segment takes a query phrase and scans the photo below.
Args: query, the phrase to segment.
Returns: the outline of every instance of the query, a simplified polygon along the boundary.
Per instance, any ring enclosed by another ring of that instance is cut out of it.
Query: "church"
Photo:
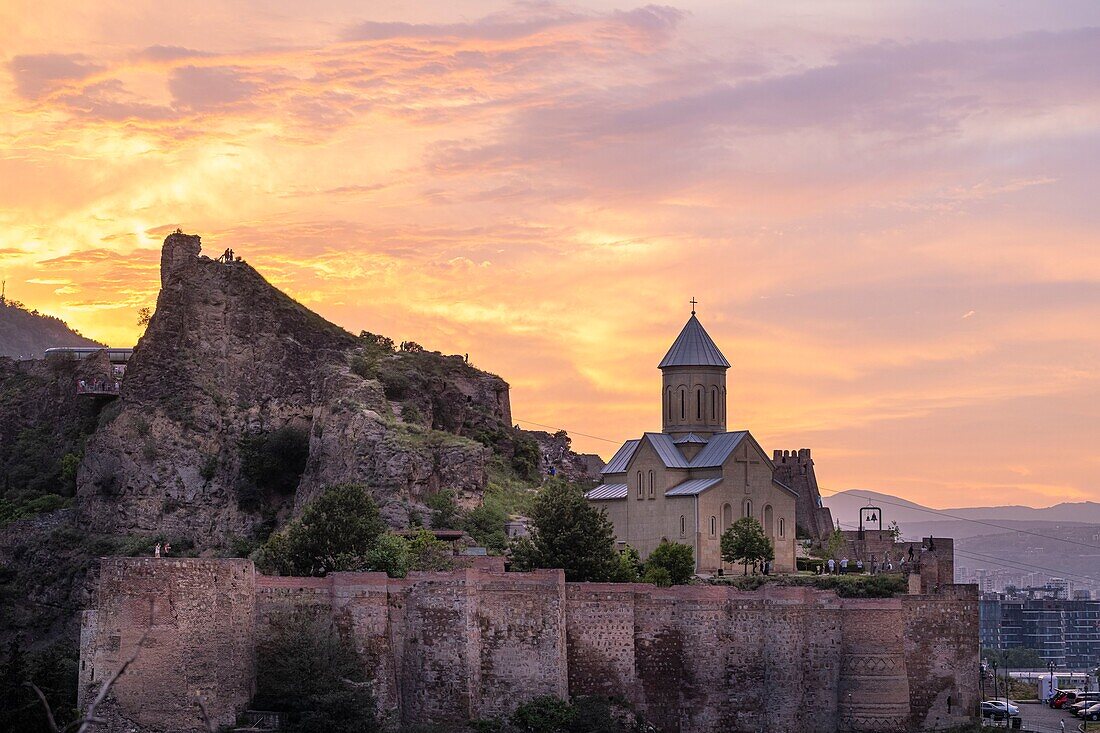
[[[775,572],[795,571],[796,509],[798,492],[776,478],[776,466],[748,430],[727,432],[727,404],[726,373],[731,366],[693,312],[690,318],[659,365],[662,375],[662,433],[649,432],[622,445],[602,471],[602,484],[586,493],[587,500],[606,510],[614,525],[617,542],[636,548],[643,559],[664,539],[693,546],[697,573],[733,572],[734,568],[721,560],[720,537],[739,517],[750,516],[758,520],[775,546]]]

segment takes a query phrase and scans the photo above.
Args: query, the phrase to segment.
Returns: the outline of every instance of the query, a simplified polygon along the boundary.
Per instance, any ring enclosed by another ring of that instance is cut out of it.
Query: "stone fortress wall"
[[[131,669],[114,686],[108,708],[113,729],[200,730],[195,694],[202,695],[213,718],[226,724],[253,696],[256,646],[285,613],[312,613],[352,644],[372,678],[379,708],[406,723],[455,723],[507,713],[524,700],[547,693],[558,696],[606,695],[625,699],[663,731],[685,733],[712,731],[900,731],[945,728],[972,720],[978,701],[977,591],[975,586],[943,586],[938,592],[885,599],[839,599],[835,594],[806,588],[770,586],[752,592],[717,586],[684,586],[664,589],[642,584],[566,583],[560,570],[508,574],[471,569],[391,579],[380,573],[336,573],[323,578],[260,577],[248,560],[105,558],[94,607],[85,613],[81,645],[81,704],[85,706],[105,679],[146,640]]]

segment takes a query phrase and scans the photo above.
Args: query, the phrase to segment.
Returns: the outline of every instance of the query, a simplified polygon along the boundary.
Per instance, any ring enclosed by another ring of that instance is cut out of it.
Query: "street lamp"
[[[1048,667],[1050,674],[1050,684],[1049,695],[1053,697],[1054,691],[1054,676],[1055,662],[1051,659],[1048,663]]]
[[[993,658],[990,663],[993,672],[994,690],[994,700],[998,700],[998,679],[997,672],[998,664],[996,658]]]

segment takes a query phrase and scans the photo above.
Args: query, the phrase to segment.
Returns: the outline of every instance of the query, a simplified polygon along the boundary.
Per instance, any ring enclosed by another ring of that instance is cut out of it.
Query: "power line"
[[[1091,576],[1032,564],[1021,561],[1005,560],[995,556],[987,555],[971,550],[967,550],[954,547],[952,552],[956,555],[962,555],[969,559],[990,562],[1006,567],[1022,570],[1026,569],[1044,571],[1052,574],[1052,577],[1068,577],[1072,576],[1078,579],[1083,579],[1094,583],[1100,581],[1100,577]],[[839,522],[843,526],[857,530],[858,526],[848,523]]]
[[[564,428],[556,426],[543,424],[535,421],[527,420],[513,416],[513,419],[521,423],[526,423],[532,425],[557,431],[564,431],[572,435],[577,435],[614,444],[621,445],[623,441],[614,440],[579,432],[568,430]]]
[[[960,521],[1001,529],[1007,532],[1015,532],[1086,547],[1092,549],[1100,550],[1100,546],[1067,538],[1055,537],[1024,529],[1011,527],[991,522],[953,515],[945,511],[884,500],[879,497],[873,497],[859,494],[854,488],[846,490],[833,490],[830,495],[834,496],[840,493],[845,492],[871,501],[946,517]],[[821,490],[823,494],[826,490]]]

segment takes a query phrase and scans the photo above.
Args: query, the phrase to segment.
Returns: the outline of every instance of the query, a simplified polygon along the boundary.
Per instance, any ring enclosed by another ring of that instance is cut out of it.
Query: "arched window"
[[[751,500],[746,499],[744,503],[744,516],[748,517],[752,517],[752,504]]]
[[[686,536],[686,519],[684,515],[680,515],[680,536],[682,537]]]
[[[648,482],[649,494],[650,498],[655,498],[655,492],[654,473],[651,469],[648,474]]]
[[[785,522],[784,518],[780,517],[778,521],[778,534],[779,538],[784,538],[785,534]]]
[[[697,404],[696,406],[697,410],[697,415],[696,419],[701,420],[703,416],[702,413],[702,392],[701,388],[696,388]]]
[[[728,503],[723,506],[722,513],[723,531],[727,530],[733,523],[733,519],[732,506]]]
[[[717,518],[713,514],[710,518],[710,536],[714,537],[717,533]]]
[[[715,386],[711,391],[711,417],[712,421],[717,420],[717,389]]]
[[[671,421],[673,415],[672,390],[670,387],[667,391],[667,418]]]
[[[681,387],[680,394],[681,419],[686,419],[686,399],[685,390]]]
[[[720,420],[724,421],[727,420],[727,395],[726,390],[723,386],[720,396],[719,405]]]
[[[774,536],[773,509],[771,505],[765,505],[763,512],[763,524],[765,533],[769,538]]]
[[[640,499],[644,497],[644,491],[643,476],[641,471],[637,472],[638,490],[638,498]]]

